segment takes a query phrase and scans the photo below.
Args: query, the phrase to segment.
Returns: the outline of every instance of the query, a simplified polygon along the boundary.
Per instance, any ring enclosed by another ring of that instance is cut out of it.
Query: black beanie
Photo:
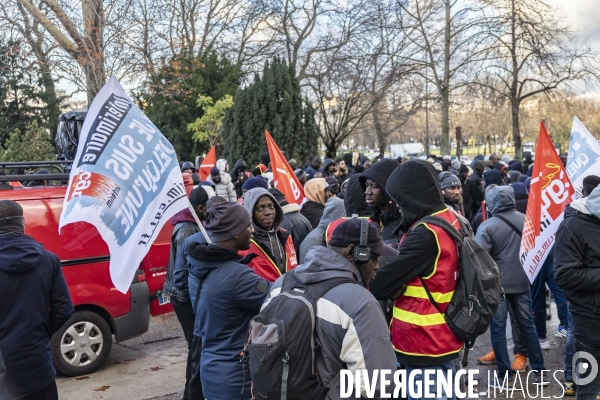
[[[231,240],[250,225],[252,221],[252,217],[248,211],[240,204],[232,202],[225,202],[214,204],[206,213],[204,228],[208,231],[212,241],[216,243]]]

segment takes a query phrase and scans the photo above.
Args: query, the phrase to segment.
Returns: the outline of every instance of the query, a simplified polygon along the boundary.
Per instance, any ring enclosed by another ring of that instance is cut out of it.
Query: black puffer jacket
[[[600,189],[595,189],[587,199],[578,200],[572,203],[565,212],[565,218],[558,229],[554,251],[554,270],[556,283],[563,288],[569,302],[574,324],[574,334],[576,338],[584,338],[584,342],[591,346],[598,351],[596,357],[600,356],[600,302],[600,243],[597,238],[600,237]]]
[[[482,185],[483,179],[482,175],[485,169],[485,163],[482,161],[475,161],[473,168],[473,174],[469,178],[469,183],[470,191],[472,199],[472,209],[474,214],[478,213],[476,210],[481,207],[481,204],[484,199],[484,194]]]
[[[371,211],[371,220],[380,225],[380,235],[384,241],[391,239],[398,236],[394,233],[401,220],[401,215],[399,210],[386,191],[385,196],[389,206],[389,210],[384,213],[377,207]],[[381,188],[385,190],[389,178],[396,168],[400,165],[397,160],[384,158],[374,164],[360,175],[359,181],[363,191],[363,196],[366,189],[366,181],[369,179],[375,182]]]

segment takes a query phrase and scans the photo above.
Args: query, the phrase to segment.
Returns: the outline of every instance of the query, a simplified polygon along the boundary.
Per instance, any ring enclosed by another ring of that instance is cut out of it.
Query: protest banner
[[[202,181],[206,181],[210,174],[211,170],[216,164],[216,146],[213,146],[207,154],[203,161],[201,165],[198,172]]]
[[[574,190],[551,140],[542,122],[541,124],[537,144],[526,215],[523,231],[520,252],[520,261],[529,279],[533,283],[542,265],[546,259],[554,243],[557,229],[564,217],[564,210],[574,197]]]
[[[600,145],[575,115],[573,122],[569,147],[566,170],[574,189],[576,198],[582,198],[583,179],[589,175],[595,175],[600,176]]]
[[[90,107],[81,130],[77,153],[74,160],[60,218],[59,231],[67,224],[82,221],[88,222],[96,227],[110,251],[110,273],[113,284],[121,293],[127,293],[136,271],[162,227],[176,213],[187,207],[189,203],[174,148],[144,114],[127,96],[117,80],[113,76],[96,96]]]
[[[283,193],[288,202],[300,205],[305,198],[303,188],[296,176],[293,170],[283,155],[268,131],[265,130],[265,135],[273,173],[274,186]]]

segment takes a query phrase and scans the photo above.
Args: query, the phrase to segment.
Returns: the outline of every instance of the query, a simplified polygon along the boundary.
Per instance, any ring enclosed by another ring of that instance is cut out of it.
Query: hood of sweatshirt
[[[227,160],[223,159],[219,159],[216,163],[216,166],[222,174],[228,173],[227,172]]]
[[[509,186],[499,186],[489,191],[486,195],[486,208],[489,214],[493,216],[493,215],[504,211],[511,210],[515,210],[516,206],[514,192],[513,188]]]
[[[325,199],[325,195],[324,191],[328,184],[324,178],[313,178],[306,183],[304,187],[304,191],[307,199],[316,203],[323,205],[325,205],[326,200]]]
[[[443,198],[440,182],[438,178],[438,172],[432,164],[423,160],[414,159],[398,166],[388,179],[386,187],[387,192],[398,206],[402,215],[402,220],[396,231],[402,230],[404,231],[420,219],[435,212],[440,211],[446,208]]]
[[[359,181],[363,192],[363,196],[366,189],[366,181],[369,179],[376,182],[376,183],[380,188],[385,189],[388,180],[396,168],[400,165],[397,160],[384,158],[374,164],[362,173],[360,174]]]
[[[189,208],[186,208],[179,212],[174,215],[171,220],[171,225],[174,226],[178,223],[183,222],[190,222],[195,224],[196,222]]]
[[[500,171],[496,169],[492,169],[492,170],[485,171],[483,174],[483,178],[487,187],[493,184],[500,185],[498,186],[502,185],[502,176]]]
[[[359,179],[362,174],[354,174],[349,178],[344,197],[345,212],[346,216],[351,216],[352,214],[356,214],[360,216],[366,216],[370,215],[369,207],[366,201],[364,190],[361,185]]]
[[[359,271],[352,263],[334,251],[324,246],[315,246],[308,251],[303,264],[298,266],[295,270],[295,277],[301,282],[306,284],[315,283],[334,278],[348,278],[353,279],[362,284],[362,279]]]
[[[272,200],[275,207],[275,216],[274,221],[273,228],[270,233],[277,231],[283,223],[284,219],[284,213],[281,207],[275,198],[267,189],[261,188],[254,188],[246,192],[244,196],[244,206],[252,216],[253,214],[254,208],[259,199],[264,196],[268,196]],[[256,225],[253,220],[253,224],[255,231],[255,236],[260,236],[261,234],[265,234],[269,233]]]
[[[343,217],[345,208],[344,207],[344,201],[335,197],[331,197],[333,198],[328,199],[325,205],[324,211],[320,221],[318,227],[324,230],[328,227],[330,223],[342,217]]]
[[[585,204],[585,207],[590,211],[588,212],[598,218],[600,218],[600,187],[596,187],[592,192],[587,198],[587,200]]]
[[[34,269],[40,262],[43,256],[44,247],[30,236],[23,234],[8,234],[0,236],[0,256],[2,260],[0,263],[0,271],[14,275],[18,275],[26,273]]]
[[[234,167],[233,173],[236,177],[240,172],[241,167],[242,168],[246,168],[247,166],[243,159],[237,160]]]

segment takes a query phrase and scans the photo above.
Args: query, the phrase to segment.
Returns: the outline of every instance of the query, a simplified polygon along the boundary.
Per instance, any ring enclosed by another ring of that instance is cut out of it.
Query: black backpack
[[[327,387],[322,385],[315,367],[315,354],[321,344],[315,334],[317,300],[333,287],[345,283],[358,283],[350,278],[335,278],[308,285],[298,282],[293,271],[284,275],[281,290],[260,313],[250,321],[250,338],[247,346],[250,374],[253,384],[253,398],[262,399],[303,400],[317,400],[324,399],[330,387],[336,384],[336,378]]]
[[[501,280],[502,276],[497,265],[488,252],[481,247],[475,240],[469,230],[459,218],[461,229],[460,233],[448,222],[440,217],[426,216],[419,221],[439,226],[455,240],[457,244],[459,259],[458,281],[452,298],[446,310],[443,314],[446,322],[455,336],[466,344],[468,348],[472,347],[476,338],[486,332],[496,312],[503,290],[501,286]],[[431,302],[441,314],[441,312],[438,305],[433,298],[424,280],[420,278],[422,284]]]

